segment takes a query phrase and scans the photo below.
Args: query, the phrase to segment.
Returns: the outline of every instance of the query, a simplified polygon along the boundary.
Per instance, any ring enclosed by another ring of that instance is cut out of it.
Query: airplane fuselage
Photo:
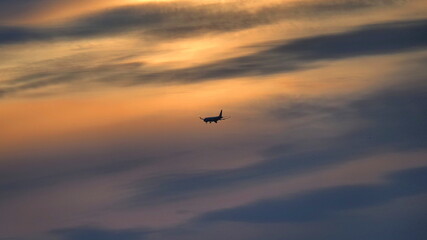
[[[209,123],[213,122],[217,123],[218,121],[222,119],[222,118],[221,116],[218,116],[214,117],[207,117],[202,120],[207,123],[208,121]]]
[[[218,116],[211,117],[201,118],[205,123],[209,123],[207,122],[211,123],[214,122],[216,123],[221,120],[224,120],[224,117],[222,115],[222,110],[221,110]]]

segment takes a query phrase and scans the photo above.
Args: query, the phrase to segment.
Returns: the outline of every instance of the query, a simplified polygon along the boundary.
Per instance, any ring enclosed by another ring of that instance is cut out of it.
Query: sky
[[[371,239],[380,240],[427,239],[427,68],[427,5],[424,0],[203,0],[0,0],[0,240],[173,240],[222,239],[245,240]],[[232,118],[216,123],[204,123],[198,117],[215,116],[221,111]]]

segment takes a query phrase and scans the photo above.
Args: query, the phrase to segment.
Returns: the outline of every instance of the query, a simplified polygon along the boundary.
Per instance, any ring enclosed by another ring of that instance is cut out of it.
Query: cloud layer
[[[427,87],[426,83],[427,19],[419,1],[377,0],[283,1],[164,1],[148,2],[21,0],[0,0],[0,127],[3,137],[0,142],[0,239],[27,240],[124,240],[269,239],[273,240],[340,239],[425,239],[426,206],[427,142]],[[222,108],[231,118],[220,123],[204,124],[198,117],[217,113]]]
[[[246,206],[242,206],[235,209],[229,209],[207,214],[201,217],[201,220],[208,221],[232,221],[255,222],[267,223],[276,222],[300,222],[320,220],[338,214],[342,211],[380,205],[398,198],[404,197],[410,195],[425,193],[427,191],[427,187],[421,184],[426,179],[427,168],[417,168],[395,173],[390,177],[389,184],[366,186],[362,185],[337,187],[328,189],[324,189],[309,193],[289,199],[275,199],[259,202]]]
[[[137,85],[147,83],[165,83],[178,82],[191,83],[216,79],[224,79],[236,77],[259,76],[283,73],[310,68],[314,62],[324,60],[338,60],[348,58],[387,54],[393,54],[407,51],[422,50],[426,48],[427,36],[425,32],[427,28],[427,21],[423,19],[414,21],[394,22],[364,26],[347,32],[297,39],[289,42],[275,44],[267,49],[245,56],[223,60],[217,62],[176,70],[163,70],[159,72],[153,69],[146,68],[137,62],[122,64],[113,64],[97,66],[92,68],[85,68],[83,72],[76,69],[66,70],[62,72],[39,72],[8,81],[6,84],[13,86],[0,88],[0,96],[25,90],[41,88],[52,85],[65,84],[71,84],[76,81],[84,84],[84,79],[90,79],[100,83],[115,84],[121,86]],[[126,74],[126,78],[120,77],[120,73]],[[393,36],[394,41],[387,41]]]
[[[392,4],[399,2],[394,0],[363,1],[356,0],[352,1],[330,1],[319,3],[286,3],[263,7],[254,11],[249,9],[239,8],[237,4],[231,6],[220,4],[197,5],[181,3],[150,3],[127,7],[122,7],[82,17],[55,27],[4,27],[0,28],[0,44],[24,43],[30,41],[42,41],[66,38],[86,38],[100,36],[109,36],[131,32],[163,38],[171,38],[191,36],[206,33],[235,31],[278,22],[287,19],[310,17],[314,14],[322,16],[353,11]]]

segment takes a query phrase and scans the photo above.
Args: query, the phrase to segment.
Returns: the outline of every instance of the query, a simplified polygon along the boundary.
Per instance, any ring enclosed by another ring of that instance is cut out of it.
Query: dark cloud
[[[315,150],[305,148],[305,142],[295,142],[270,148],[265,153],[266,160],[243,168],[174,175],[159,177],[140,183],[136,187],[142,190],[133,200],[133,204],[143,204],[158,200],[169,201],[215,189],[239,185],[246,185],[266,179],[289,176],[335,164],[356,159],[363,156],[393,149],[393,151],[403,151],[421,149],[427,147],[427,136],[423,133],[427,132],[427,110],[424,105],[427,101],[427,85],[417,82],[410,86],[395,86],[385,90],[379,91],[365,98],[357,99],[336,107],[329,107],[329,101],[322,107],[322,102],[318,100],[317,107],[310,105],[299,104],[281,109],[276,109],[274,114],[280,118],[296,117],[294,113],[289,116],[286,112],[299,111],[303,114],[308,114],[315,118],[315,122],[307,123],[303,128],[310,128],[311,124],[317,125],[319,121],[325,122],[329,121],[347,123],[357,121],[362,121],[367,124],[356,130],[337,137],[326,137],[321,139],[323,148]],[[282,139],[290,138],[285,131]],[[324,116],[321,121],[316,116]]]
[[[395,0],[372,0],[368,1],[356,0],[337,0],[324,2],[291,4],[285,3],[265,7],[252,11],[247,10],[228,4],[212,4],[196,5],[181,3],[152,3],[142,4],[138,6],[122,7],[98,13],[75,20],[56,27],[36,27],[32,28],[16,27],[0,27],[0,44],[22,43],[29,41],[41,41],[65,38],[81,38],[111,35],[132,32],[142,33],[146,36],[153,36],[162,38],[181,37],[213,32],[223,32],[234,31],[272,23],[291,18],[322,16],[339,13],[345,13],[373,7],[393,4],[401,1]],[[7,1],[6,5],[15,5]]]
[[[423,122],[427,121],[427,111],[423,106],[427,101],[427,85],[423,83],[423,77],[416,81],[409,80],[393,85],[384,90],[381,90],[365,98],[360,98],[343,105],[333,106],[329,101],[321,102],[317,101],[299,102],[292,103],[273,110],[274,115],[282,119],[296,119],[311,116],[324,116],[325,119],[338,120],[344,122],[354,120],[363,120],[367,125],[366,127],[352,132],[340,137],[345,143],[364,150],[375,149],[379,145],[398,150],[409,150],[417,148],[422,148],[426,146],[427,137],[422,133],[427,131],[427,127]],[[278,150],[281,148],[272,149],[272,153],[287,150]]]
[[[47,40],[51,39],[51,35],[35,29],[30,29],[22,27],[15,27],[1,26],[0,24],[0,44],[5,44],[20,43],[30,41],[34,41]]]
[[[269,50],[273,52],[280,52],[293,53],[304,60],[331,59],[336,59],[360,56],[394,53],[407,50],[412,50],[426,47],[427,33],[427,20],[423,19],[419,20],[409,21],[367,25],[353,31],[329,35],[311,37],[304,39],[298,39],[288,44]]]
[[[130,229],[128,230],[117,230],[105,229],[86,227],[77,228],[54,230],[50,232],[54,235],[61,236],[61,239],[68,240],[127,240],[140,240],[144,239],[148,232],[146,231]]]
[[[332,219],[326,224],[322,226],[322,230],[316,232],[316,234],[309,234],[301,232],[294,237],[288,238],[291,240],[299,240],[312,239],[315,237],[318,239],[346,239],[350,240],[369,239],[384,239],[403,240],[407,239],[422,240],[427,236],[427,232],[423,226],[427,222],[426,212],[423,206],[422,206],[426,199],[425,197],[420,197],[420,201],[418,203],[421,208],[418,212],[409,214],[406,216],[396,213],[390,215],[390,212],[385,211],[379,214],[389,215],[390,218],[382,218],[381,220],[373,219],[372,216],[359,216],[355,215],[347,216],[339,216]],[[396,209],[388,210],[391,212],[399,212],[397,208],[406,209],[405,203],[396,206]]]
[[[301,222],[318,220],[328,218],[347,210],[369,207],[383,204],[398,198],[419,194],[427,192],[427,185],[422,183],[427,182],[427,167],[422,167],[398,172],[389,177],[390,182],[383,185],[366,185],[344,186],[319,190],[289,199],[278,199],[266,200],[258,202],[245,206],[213,212],[200,217],[199,221],[228,221],[251,222],[267,223],[278,222]]]

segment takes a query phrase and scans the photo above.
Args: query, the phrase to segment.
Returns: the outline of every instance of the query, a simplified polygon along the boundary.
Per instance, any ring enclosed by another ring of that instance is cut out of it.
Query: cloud
[[[69,67],[60,71],[50,70],[41,71],[22,76],[11,80],[2,82],[5,87],[0,87],[0,97],[6,96],[10,94],[17,93],[28,90],[41,89],[44,87],[53,86],[63,86],[69,84],[81,84],[82,86],[89,81],[93,83],[99,82],[110,83],[121,86],[128,86],[130,83],[122,76],[126,75],[132,79],[137,74],[141,72],[140,68],[143,66],[143,63],[137,62],[131,62],[129,63],[103,64],[95,66],[80,67]]]
[[[286,118],[291,117],[286,113],[298,110],[305,114],[309,114],[316,120],[305,124],[305,128],[339,119],[342,124],[357,121],[367,123],[357,129],[338,136],[321,138],[323,148],[312,149],[305,147],[305,142],[294,141],[292,145],[288,144],[274,146],[265,151],[265,160],[242,168],[163,176],[154,178],[149,181],[145,180],[135,185],[136,189],[140,188],[140,192],[132,200],[132,204],[145,204],[150,202],[169,201],[187,197],[207,191],[232,186],[245,185],[267,179],[289,176],[335,164],[353,160],[363,156],[390,150],[397,151],[415,150],[425,148],[427,142],[426,131],[427,111],[424,105],[427,101],[426,90],[426,85],[420,80],[410,86],[404,86],[398,85],[381,90],[363,98],[353,100],[331,109],[328,101],[324,102],[318,101],[316,110],[310,105],[299,104],[281,109],[276,109],[275,114],[280,118]],[[284,139],[290,138],[286,132],[282,132]],[[328,116],[320,120],[315,116]]]
[[[0,26],[0,44],[5,44],[20,43],[30,41],[35,41],[48,40],[52,38],[51,34],[44,33],[44,32],[26,28],[22,27],[16,27]]]
[[[300,70],[308,67],[317,60],[338,60],[346,58],[359,57],[386,54],[390,54],[420,49],[425,49],[427,46],[427,19],[421,20],[394,22],[363,26],[346,32],[323,35],[298,39],[273,46],[268,49],[251,55],[224,60],[214,63],[181,70],[161,73],[150,75],[154,78],[166,79],[170,78],[179,79],[185,79],[190,82],[211,79],[216,79],[249,76],[259,76]],[[141,76],[141,81],[144,81],[145,77]]]
[[[77,163],[72,166],[63,166],[63,162],[59,163],[53,163],[49,162],[44,164],[31,164],[26,166],[10,167],[5,167],[0,169],[2,180],[0,184],[0,199],[5,199],[14,195],[34,190],[61,184],[73,181],[85,179],[94,178],[122,173],[142,166],[150,160],[140,159],[143,157],[133,157],[127,156],[127,160],[120,157],[120,161],[117,159],[105,159],[101,162],[94,163],[96,159],[91,158],[92,163]],[[61,160],[67,160],[72,161],[79,158],[75,156],[71,156],[62,158]]]
[[[413,50],[426,47],[427,34],[424,33],[427,29],[427,19],[407,21],[366,25],[352,31],[342,33],[320,36],[311,37],[304,39],[298,39],[290,43],[270,50],[273,52],[279,52],[294,53],[300,58],[306,60],[338,59],[351,57],[382,54],[387,54],[410,50]],[[399,36],[395,35],[400,32]],[[391,39],[392,35],[395,38]]]
[[[380,205],[391,201],[398,198],[419,194],[427,192],[427,186],[421,183],[427,182],[427,167],[403,170],[388,177],[389,183],[381,185],[366,185],[344,186],[337,187],[319,190],[301,195],[290,199],[278,199],[266,200],[235,208],[222,210],[205,214],[198,219],[200,221],[227,221],[250,222],[266,223],[281,222],[301,222],[318,220],[328,218],[341,213],[346,210],[356,209]]]
[[[354,0],[348,1],[341,0],[337,1],[302,3],[283,3],[250,10],[242,8],[237,4],[211,4],[197,5],[185,3],[175,3],[171,2],[161,3],[148,3],[139,5],[117,8],[82,17],[55,27],[0,27],[0,44],[22,43],[32,41],[43,41],[68,38],[85,38],[101,36],[108,36],[125,33],[134,32],[158,38],[171,38],[192,36],[206,33],[235,31],[273,23],[286,19],[312,17],[315,13],[317,17],[338,13],[345,13],[374,7],[395,4],[398,0],[376,0],[368,1]]]
[[[148,232],[146,231],[130,229],[131,230],[115,230],[105,229],[86,227],[81,227],[77,228],[63,229],[55,230],[51,231],[51,234],[61,236],[61,239],[68,240],[119,240],[117,239],[124,240],[140,240],[144,239]]]
[[[7,81],[8,86],[0,88],[0,97],[25,90],[35,89],[58,84],[70,84],[77,81],[82,84],[88,81],[104,84],[124,86],[130,86],[147,83],[169,83],[173,82],[188,83],[227,78],[250,76],[260,76],[301,70],[310,67],[319,60],[338,60],[346,58],[398,53],[406,51],[421,50],[427,48],[427,19],[395,22],[363,26],[346,32],[296,39],[292,41],[279,44],[275,44],[266,50],[260,51],[250,55],[223,60],[217,62],[181,69],[160,71],[144,67],[141,63],[111,64],[82,69],[74,69],[67,71],[31,74]]]
[[[58,19],[76,16],[99,9],[104,9],[117,4],[116,0],[63,0],[59,1],[53,0],[0,0],[0,25],[11,24],[29,24],[33,25],[40,22],[58,21]]]

